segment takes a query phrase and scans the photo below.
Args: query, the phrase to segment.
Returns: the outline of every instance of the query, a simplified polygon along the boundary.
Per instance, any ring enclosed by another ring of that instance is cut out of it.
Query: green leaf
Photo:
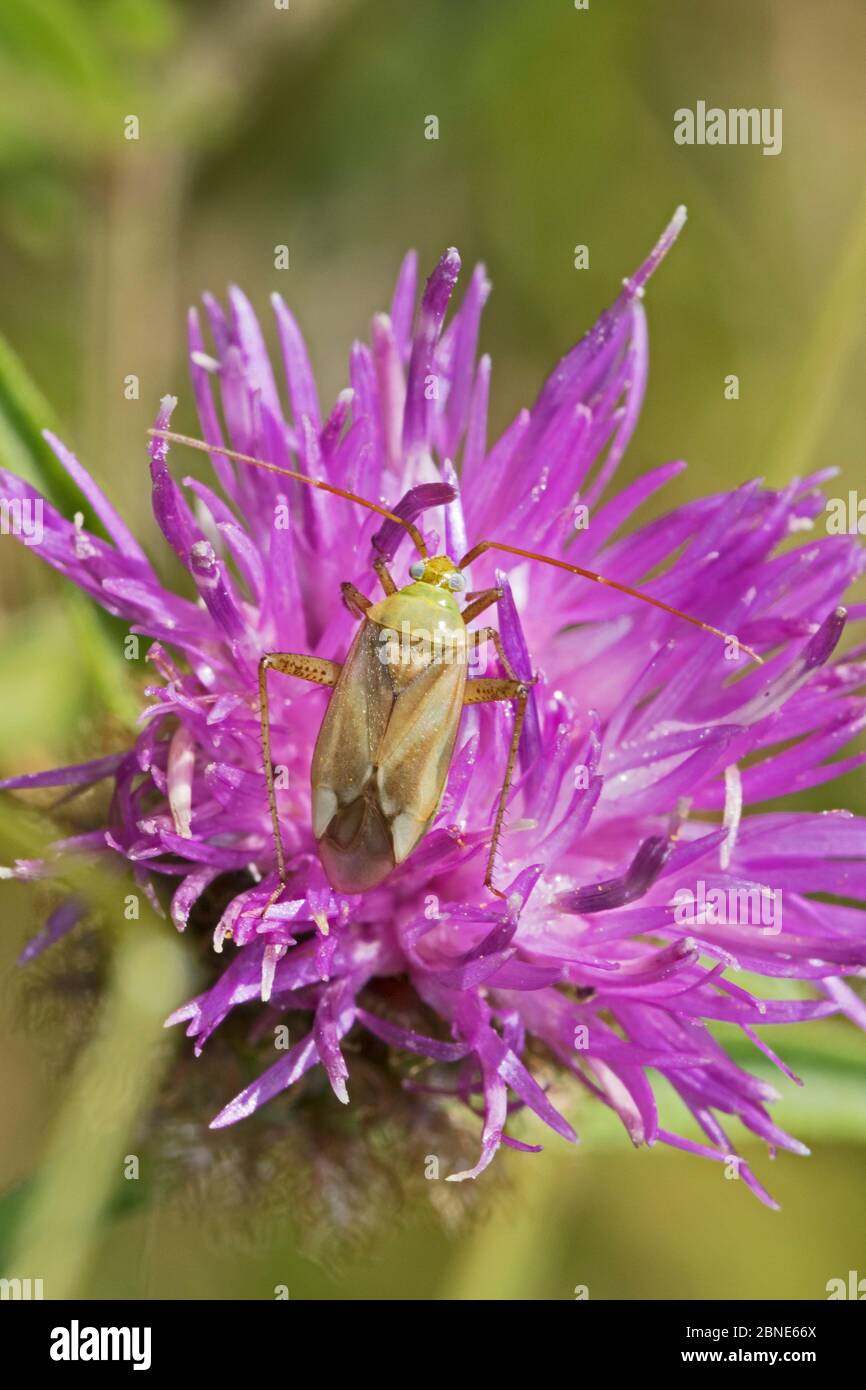
[[[0,1268],[5,1268],[9,1260],[22,1215],[34,1185],[33,1177],[31,1176],[15,1184],[0,1195]]]
[[[16,0],[16,4],[0,8],[0,40],[6,62],[24,70],[32,77],[45,76],[80,96],[86,94],[96,95],[110,83],[113,77],[109,56],[99,41],[98,32],[85,8],[73,0]]]
[[[0,457],[5,465],[20,473],[44,492],[50,501],[67,515],[85,509],[84,500],[43,437],[43,429],[56,429],[56,423],[51,407],[7,341],[0,335]]]
[[[19,473],[45,493],[49,501],[67,517],[82,512],[88,530],[105,538],[106,532],[44,439],[44,428],[57,429],[51,407],[9,344],[0,335],[0,463]],[[129,683],[129,664],[123,660],[122,643],[126,630],[123,624],[95,605],[70,585],[65,598],[75,630],[79,654],[106,707],[131,729],[141,708]]]

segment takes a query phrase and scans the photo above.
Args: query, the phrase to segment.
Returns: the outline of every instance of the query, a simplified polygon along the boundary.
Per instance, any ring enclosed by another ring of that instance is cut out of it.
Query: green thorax
[[[383,626],[399,630],[404,621],[412,627],[446,628],[452,630],[458,630],[464,627],[463,619],[454,594],[447,589],[421,581],[416,581],[372,606],[367,612],[366,618]]]

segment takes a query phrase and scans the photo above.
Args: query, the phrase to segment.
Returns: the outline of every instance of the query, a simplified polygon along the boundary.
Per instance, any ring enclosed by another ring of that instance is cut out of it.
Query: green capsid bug
[[[281,834],[271,749],[268,673],[273,671],[333,689],[314,748],[311,771],[313,830],[323,868],[332,887],[344,893],[361,893],[382,883],[416,848],[436,814],[445,787],[463,709],[467,704],[512,701],[517,709],[487,857],[484,884],[495,896],[504,896],[494,884],[494,870],[531,684],[517,678],[495,627],[470,629],[468,625],[503,595],[496,587],[469,596],[462,611],[455,596],[466,589],[464,569],[487,550],[496,550],[550,565],[628,594],[737,646],[756,661],[761,659],[736,638],[637,589],[559,559],[493,540],[478,541],[457,563],[446,555],[429,557],[422,534],[414,524],[385,507],[326,482],[254,457],[165,430],[150,430],[151,435],[278,473],[351,501],[400,524],[409,534],[420,557],[410,567],[411,584],[399,588],[382,558],[373,563],[385,596],[375,603],[349,582],[341,585],[344,602],[362,621],[343,663],[301,653],[271,652],[260,657],[258,675],[262,752],[280,883],[274,902],[287,884],[286,857]],[[472,658],[488,642],[492,642],[507,677],[468,677]]]

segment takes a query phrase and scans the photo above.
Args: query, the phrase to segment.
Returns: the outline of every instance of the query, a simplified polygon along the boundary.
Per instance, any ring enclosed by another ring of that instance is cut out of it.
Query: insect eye
[[[454,571],[449,574],[447,579],[448,587],[453,591],[461,591],[465,589],[466,585],[466,577],[461,571]]]
[[[415,561],[410,567],[409,572],[411,579],[419,580],[423,578],[425,567],[423,561]]]

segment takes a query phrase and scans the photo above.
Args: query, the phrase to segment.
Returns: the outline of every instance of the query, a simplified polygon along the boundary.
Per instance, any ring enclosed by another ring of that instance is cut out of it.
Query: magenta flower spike
[[[310,1031],[213,1117],[214,1128],[235,1124],[321,1066],[339,1102],[350,1101],[351,1075],[341,1044],[364,1033],[448,1071],[452,1095],[480,1115],[480,1155],[455,1181],[479,1176],[502,1144],[531,1149],[505,1130],[523,1106],[567,1141],[577,1137],[528,1064],[528,1043],[619,1117],[634,1145],[666,1143],[725,1163],[737,1152],[723,1124],[733,1117],[774,1150],[806,1151],[770,1118],[776,1091],[731,1059],[712,1032],[714,1022],[730,1023],[791,1082],[795,1076],[756,1028],[843,1014],[866,1026],[866,1006],[849,983],[866,969],[866,864],[866,825],[851,813],[762,810],[771,800],[830,781],[863,762],[865,754],[832,759],[866,725],[864,648],[834,657],[846,616],[840,603],[865,564],[854,538],[814,533],[794,550],[780,544],[822,516],[824,472],[773,492],[755,482],[686,503],[644,526],[633,514],[685,466],[668,462],[616,493],[611,485],[640,413],[649,359],[643,289],[685,222],[683,209],[595,326],[558,363],[536,398],[491,445],[486,437],[491,360],[476,357],[480,317],[490,287],[481,267],[448,319],[461,260],[447,250],[416,305],[415,256],[405,259],[390,310],[350,352],[348,387],[323,411],[299,326],[278,295],[273,303],[281,362],[271,363],[254,310],[239,289],[189,315],[190,372],[203,437],[212,447],[213,487],[180,476],[184,461],[158,437],[150,445],[154,513],[167,542],[189,572],[186,598],[165,590],[130,531],[67,448],[47,438],[97,514],[109,539],[88,534],[43,501],[42,558],[148,640],[155,676],[137,740],[126,753],[5,781],[4,788],[83,786],[108,777],[115,786],[107,825],[79,846],[125,862],[181,932],[216,881],[233,889],[213,932],[222,973],[168,1021],[183,1024],[198,1053],[233,1010],[256,1001],[274,1017],[311,1015]],[[273,751],[290,882],[280,898],[258,732],[256,662],[268,650],[344,659],[356,621],[339,601],[340,580],[373,591],[372,558],[386,556],[406,583],[410,553],[402,529],[349,503],[226,458],[220,450],[238,450],[361,494],[421,526],[429,544],[457,550],[489,537],[599,571],[737,636],[766,657],[761,667],[697,628],[613,590],[501,552],[472,564],[472,589],[503,585],[496,618],[511,665],[533,686],[499,862],[503,901],[483,890],[484,863],[514,715],[509,705],[466,709],[439,814],[417,850],[368,894],[337,894],[324,876],[310,825],[309,766],[328,693],[276,676],[271,679]],[[704,1134],[700,1143],[662,1128],[649,1070],[666,1078]],[[86,907],[63,902],[24,955],[29,959],[77,925]],[[418,1014],[395,1022],[376,984],[395,976],[410,985]],[[36,499],[33,487],[3,472],[5,496]],[[763,1201],[774,1204],[744,1161],[739,1174]],[[26,878],[51,872],[30,862],[6,871]],[[165,399],[155,423],[169,428],[174,401]]]

